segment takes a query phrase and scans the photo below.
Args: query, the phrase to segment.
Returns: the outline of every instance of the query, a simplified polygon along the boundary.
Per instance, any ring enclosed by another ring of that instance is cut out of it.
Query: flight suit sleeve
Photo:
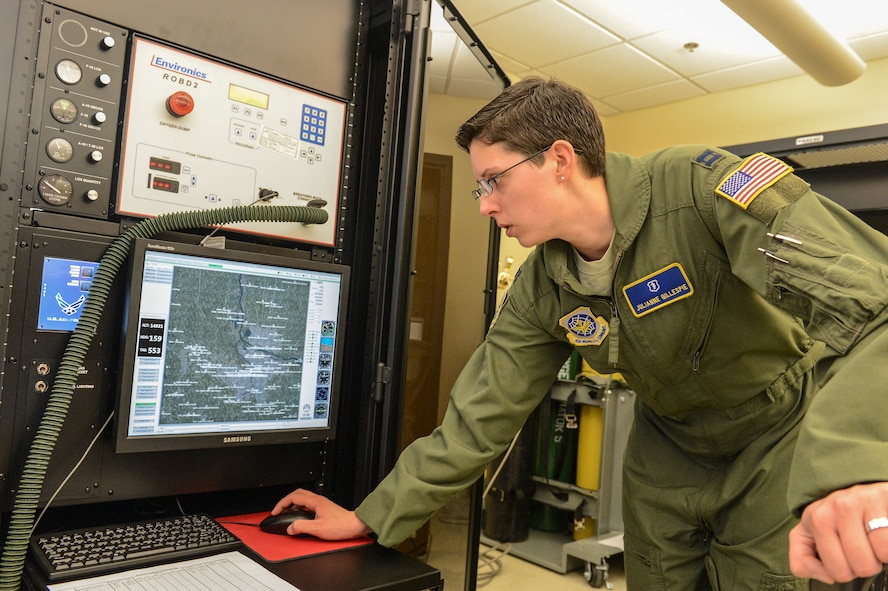
[[[888,481],[888,389],[888,237],[866,225],[859,218],[810,189],[801,179],[789,174],[759,192],[745,208],[717,192],[711,193],[718,227],[734,273],[774,305],[798,318],[812,337],[827,344],[827,353],[811,376],[819,390],[803,420],[790,475],[788,496],[790,508],[798,514],[807,504],[833,491],[863,482]],[[730,170],[718,182],[730,177]]]
[[[356,514],[376,535],[381,545],[394,546],[409,536],[457,493],[471,485],[482,475],[487,465],[501,454],[549,389],[559,368],[570,354],[569,346],[552,338],[535,317],[536,312],[524,313],[511,297],[507,297],[483,344],[473,354],[454,385],[448,407],[441,425],[429,436],[416,440],[403,451],[393,469],[356,509]],[[510,290],[520,290],[522,281],[519,276]]]

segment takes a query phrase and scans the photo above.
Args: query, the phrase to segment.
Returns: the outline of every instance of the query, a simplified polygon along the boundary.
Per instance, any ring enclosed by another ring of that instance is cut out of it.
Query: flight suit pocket
[[[809,334],[843,353],[859,338],[864,326],[888,306],[888,295],[883,288],[888,277],[888,267],[882,261],[867,259],[803,227],[787,224],[783,230],[798,239],[794,242],[782,245],[775,254],[785,262],[772,263],[771,282],[776,289],[771,298],[776,305],[790,310],[805,320]],[[801,304],[807,299],[808,306]]]
[[[778,575],[767,573],[762,575],[759,591],[808,591],[809,588],[807,580],[799,579],[791,575]]]
[[[659,549],[643,543],[627,532],[624,536],[624,566],[627,576],[634,588],[656,591],[665,591],[666,587],[661,565]]]

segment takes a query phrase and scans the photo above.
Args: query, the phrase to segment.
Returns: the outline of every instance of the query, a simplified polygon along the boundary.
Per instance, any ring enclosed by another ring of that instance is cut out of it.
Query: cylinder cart
[[[608,570],[608,558],[623,552],[623,525],[621,513],[622,459],[632,424],[635,393],[622,382],[596,376],[581,375],[577,380],[556,380],[549,393],[552,400],[567,400],[569,396],[577,404],[601,408],[601,454],[597,488],[585,483],[588,489],[578,485],[535,476],[534,500],[559,509],[580,513],[594,522],[594,535],[577,540],[568,532],[549,532],[531,529],[527,541],[512,543],[510,554],[563,574],[582,567],[591,587],[613,587],[607,582]],[[482,535],[481,542],[495,547],[499,543]]]

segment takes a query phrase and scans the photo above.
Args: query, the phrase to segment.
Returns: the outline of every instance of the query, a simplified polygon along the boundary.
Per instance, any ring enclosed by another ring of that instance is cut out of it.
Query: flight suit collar
[[[614,239],[614,245],[617,249],[618,256],[630,246],[638,234],[648,215],[651,198],[651,188],[649,174],[642,160],[620,153],[608,152],[606,158],[605,179],[611,212],[616,228]],[[560,285],[580,294],[584,291],[579,281],[571,245],[561,240],[552,240],[541,245],[548,275]]]

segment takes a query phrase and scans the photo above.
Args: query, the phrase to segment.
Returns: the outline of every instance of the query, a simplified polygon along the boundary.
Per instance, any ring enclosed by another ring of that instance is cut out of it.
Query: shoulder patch
[[[710,170],[717,162],[723,158],[723,155],[711,149],[706,149],[695,157],[694,162]]]
[[[763,153],[757,153],[743,161],[740,167],[721,180],[715,190],[716,193],[728,199],[745,210],[759,194],[782,178],[793,171],[792,167],[778,159]]]

